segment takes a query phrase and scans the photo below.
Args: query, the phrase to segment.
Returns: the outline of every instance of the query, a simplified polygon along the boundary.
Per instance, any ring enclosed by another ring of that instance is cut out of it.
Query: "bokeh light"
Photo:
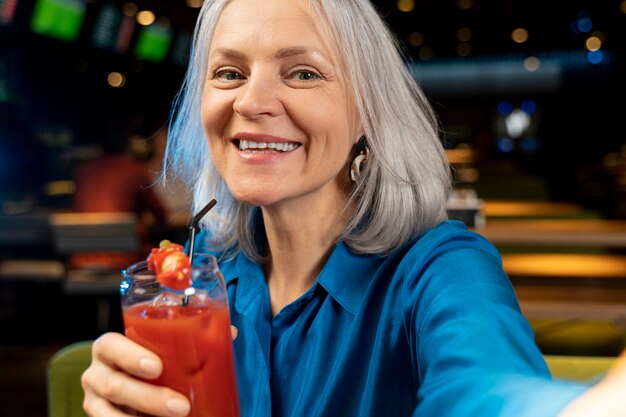
[[[457,0],[456,2],[456,6],[460,9],[471,9],[473,6],[474,8],[474,0]]]
[[[531,115],[535,113],[537,109],[537,107],[536,103],[532,100],[524,100],[521,106],[521,109],[528,114]]]
[[[576,26],[579,32],[587,33],[588,32],[593,28],[593,24],[591,20],[591,19],[584,17],[586,18],[582,18],[577,21]]]
[[[125,76],[119,72],[114,71],[108,74],[107,79],[108,84],[112,87],[117,88],[123,87],[125,83]]]
[[[598,50],[594,51],[589,51],[587,55],[587,58],[588,62],[595,65],[601,63],[604,59],[604,54],[601,50]]]
[[[509,101],[506,100],[502,101],[498,104],[497,109],[498,113],[503,116],[510,114],[513,109],[513,104]]]
[[[202,6],[203,2],[203,0],[186,0],[186,5],[191,8],[199,8]]]
[[[466,27],[462,27],[457,30],[457,39],[461,42],[467,42],[471,40],[472,38],[472,31],[470,28]]]
[[[511,36],[512,40],[516,43],[523,43],[527,41],[529,37],[529,34],[527,30],[523,28],[516,28],[511,32]]]
[[[464,57],[470,55],[471,51],[471,47],[470,43],[466,42],[461,42],[457,45],[456,52],[457,50],[457,55]]]
[[[525,58],[523,62],[524,68],[528,71],[534,71],[538,70],[541,64],[541,62],[538,58],[534,56],[530,56],[530,57]]]
[[[156,19],[156,18],[153,12],[148,10],[143,10],[138,13],[136,17],[137,23],[141,24],[139,25],[147,26],[153,23]]]
[[[602,41],[598,37],[594,36],[590,36],[592,37],[587,38],[585,42],[585,46],[587,50],[591,51],[595,51],[600,49],[602,45]]]
[[[415,46],[420,46],[422,45],[424,41],[424,37],[422,33],[418,32],[412,32],[409,36],[408,41],[410,45]]]
[[[138,6],[135,4],[130,2],[126,2],[122,7],[122,11],[124,15],[129,17],[133,17],[137,14],[138,10]]]
[[[421,60],[427,61],[432,59],[434,55],[434,50],[430,47],[425,46],[421,48],[420,48],[418,53]]]
[[[519,142],[518,147],[521,152],[530,155],[535,154],[541,149],[540,143],[536,137],[528,136],[522,138]]]
[[[509,153],[513,151],[515,147],[515,144],[511,138],[506,137],[502,137],[497,140],[496,145],[498,150],[504,153]]]
[[[398,0],[397,5],[398,10],[402,12],[409,12],[413,10],[415,6],[415,4],[414,0]]]

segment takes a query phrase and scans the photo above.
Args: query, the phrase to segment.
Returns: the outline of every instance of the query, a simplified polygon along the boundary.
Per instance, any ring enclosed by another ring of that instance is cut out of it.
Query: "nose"
[[[279,98],[279,91],[280,87],[271,77],[260,75],[250,75],[244,85],[240,87],[238,95],[233,104],[233,108],[235,112],[248,119],[253,119],[264,116],[274,116],[278,114],[282,111],[282,104]]]

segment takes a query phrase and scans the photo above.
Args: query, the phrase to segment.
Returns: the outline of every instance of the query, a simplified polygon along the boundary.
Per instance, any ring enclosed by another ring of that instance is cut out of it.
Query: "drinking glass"
[[[159,283],[145,260],[135,264],[123,271],[123,280],[120,287],[125,335],[158,355],[163,362],[162,374],[153,383],[171,388],[186,395],[192,403],[189,417],[240,417],[240,412],[226,286],[214,256],[195,253],[192,271],[192,286],[183,290],[174,290]]]

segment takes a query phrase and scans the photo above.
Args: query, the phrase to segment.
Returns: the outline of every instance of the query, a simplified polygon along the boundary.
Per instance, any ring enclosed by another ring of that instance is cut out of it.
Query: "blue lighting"
[[[577,21],[577,27],[580,32],[588,33],[592,28],[593,26],[591,19],[587,18],[582,18]]]
[[[521,109],[526,113],[530,115],[531,115],[535,112],[537,107],[536,104],[533,100],[526,100],[521,104]]]
[[[504,152],[502,153],[507,153],[511,152],[514,148],[514,143],[510,138],[506,137],[503,137],[499,138],[496,145],[499,151]]]
[[[513,105],[508,101],[501,101],[498,105],[498,113],[503,116],[510,114],[513,109]]]
[[[593,64],[597,64],[603,61],[604,57],[603,51],[599,50],[595,50],[597,51],[589,51],[587,54],[587,59],[589,63]]]
[[[121,282],[119,288],[121,296],[122,295],[123,295],[129,290],[130,286],[130,280],[126,279]]]
[[[532,154],[536,153],[539,149],[540,148],[540,144],[538,140],[536,138],[532,137],[525,137],[520,140],[519,147],[520,151],[526,154]]]

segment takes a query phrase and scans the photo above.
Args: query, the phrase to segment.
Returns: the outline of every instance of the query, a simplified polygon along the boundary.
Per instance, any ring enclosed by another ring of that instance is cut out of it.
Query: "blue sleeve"
[[[587,387],[576,383],[552,380],[542,355],[535,343],[532,330],[520,311],[516,296],[508,278],[502,270],[500,258],[493,252],[469,246],[442,251],[425,263],[415,266],[407,287],[407,300],[420,300],[407,307],[411,312],[407,331],[413,344],[420,384],[417,394],[418,404],[413,417],[447,416],[454,417],[500,416],[533,417],[556,416],[566,404],[584,391]]]

